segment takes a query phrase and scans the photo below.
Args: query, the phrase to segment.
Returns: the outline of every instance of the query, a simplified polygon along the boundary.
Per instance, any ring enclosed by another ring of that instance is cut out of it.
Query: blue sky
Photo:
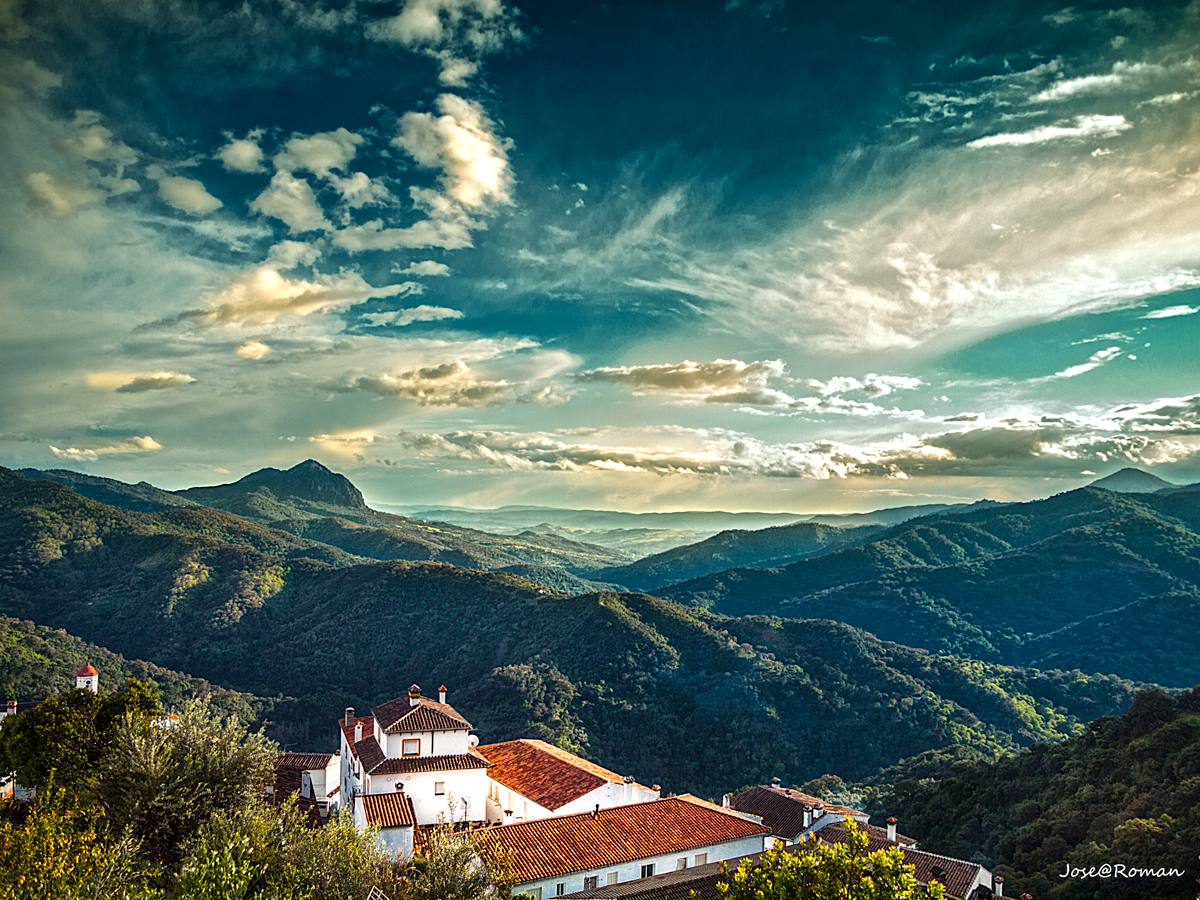
[[[802,4],[793,0],[580,4],[471,0],[32,3],[0,0],[0,352],[0,445],[5,465],[62,466],[172,487],[217,481],[312,455],[349,474],[377,502],[837,511],[947,499],[1032,497],[1071,487],[1128,464],[1184,482],[1200,477],[1200,2],[1128,6],[990,3],[986,13],[935,3]]]

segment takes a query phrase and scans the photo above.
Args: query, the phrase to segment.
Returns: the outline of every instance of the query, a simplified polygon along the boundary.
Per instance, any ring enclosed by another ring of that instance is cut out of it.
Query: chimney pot
[[[361,722],[356,722],[354,729],[354,738],[355,744],[362,740],[363,734],[363,726]]]
[[[653,784],[651,787],[652,791],[661,793],[661,786],[658,784]]]
[[[778,788],[782,783],[780,777],[772,777],[771,782],[771,786]]]
[[[887,821],[887,840],[891,843],[897,843],[897,819],[894,817],[889,817]]]
[[[344,715],[344,723],[346,726],[353,724],[355,716],[355,711],[354,707],[346,707]]]
[[[444,683],[439,686],[439,702],[443,704],[447,703],[447,688]]]
[[[421,687],[415,683],[410,686],[408,693],[410,704],[413,707],[418,706],[421,696]]]
[[[729,793],[725,793],[722,797],[722,806],[725,808],[730,808],[731,806],[732,795]]]
[[[598,818],[600,810],[600,805],[596,804],[592,812],[592,819]]]
[[[1004,897],[1004,884],[1005,880],[1002,875],[996,875],[993,879],[993,892],[996,897]]]

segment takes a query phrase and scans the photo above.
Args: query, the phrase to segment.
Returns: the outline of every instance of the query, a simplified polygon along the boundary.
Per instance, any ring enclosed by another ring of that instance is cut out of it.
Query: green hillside
[[[1193,898],[1200,888],[1197,852],[1200,847],[1200,689],[1173,699],[1158,693],[1141,694],[1123,717],[1097,720],[1081,735],[1056,746],[1041,745],[1005,760],[961,764],[950,777],[926,782],[902,781],[879,797],[878,808],[900,818],[904,831],[921,836],[921,849],[980,860],[1006,874],[1013,895],[1026,890],[1041,900]],[[1067,865],[1086,868],[1119,863],[1129,867],[1183,869],[1186,876],[1157,878],[1060,878]]]
[[[1160,597],[1155,607],[1158,622],[1168,619],[1185,633],[1198,625],[1196,597],[1200,596],[1200,534],[1192,526],[1200,506],[1200,493],[1132,496],[1085,488],[1044,500],[905,524],[867,543],[774,569],[734,569],[671,586],[662,592],[672,599],[733,615],[762,612],[786,616],[832,618],[869,630],[883,638],[936,651],[1021,664],[1036,663],[1116,672],[1127,677],[1185,687],[1200,681],[1200,661],[1147,633],[1138,642],[1120,640],[1124,609],[1143,598]],[[1080,642],[1085,634],[1099,643]]]
[[[1114,676],[1037,672],[943,657],[882,642],[866,632],[833,622],[726,618],[645,595],[604,593],[569,596],[513,576],[463,569],[440,563],[374,562],[335,566],[306,557],[287,559],[85,499],[62,487],[0,471],[0,612],[71,631],[128,657],[145,659],[263,697],[280,698],[271,711],[277,734],[292,744],[333,743],[333,722],[347,704],[362,708],[397,695],[412,681],[450,684],[454,701],[489,741],[534,734],[580,749],[647,781],[710,793],[777,775],[797,782],[831,770],[855,779],[924,751],[970,746],[991,754],[1078,732],[1089,719],[1123,709],[1135,686]]]

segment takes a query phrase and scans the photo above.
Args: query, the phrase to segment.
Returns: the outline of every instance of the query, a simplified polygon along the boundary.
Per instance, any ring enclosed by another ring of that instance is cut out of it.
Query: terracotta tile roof
[[[359,799],[368,825],[374,828],[412,827],[416,825],[415,812],[410,798],[400,791],[386,793],[362,795]]]
[[[766,828],[730,812],[683,797],[673,797],[601,810],[598,814],[584,813],[485,828],[475,833],[481,851],[495,853],[507,861],[516,884],[574,872],[602,869],[634,860],[678,852],[739,839],[769,835]]]
[[[731,807],[761,817],[773,834],[790,840],[805,831],[804,814],[806,809],[813,810],[818,807],[824,807],[824,812],[866,818],[866,813],[842,806],[826,804],[819,798],[796,790],[769,786],[757,786],[738,793],[731,798]]]
[[[983,868],[979,864],[934,854],[905,845],[904,840],[895,845],[887,840],[885,829],[872,826],[867,829],[868,835],[868,853],[898,845],[907,863],[914,866],[915,878],[924,885],[934,880],[942,884],[947,895],[954,898],[964,898]],[[819,829],[816,835],[820,841],[833,844],[843,843],[848,839],[847,830],[840,822]]]
[[[344,718],[339,719],[339,725],[345,738],[347,744],[353,752],[355,743],[354,738],[354,729],[356,724],[362,724],[363,728],[362,731],[363,735],[372,735],[374,730],[374,718],[370,716],[355,717],[349,725],[346,724]]]
[[[326,753],[284,752],[276,761],[276,768],[285,767],[303,770],[325,769],[336,754]]]
[[[76,677],[94,677],[98,675],[97,670],[92,666],[90,662],[88,662],[76,672]]]
[[[454,755],[390,758],[385,759],[369,771],[374,775],[388,775],[461,770],[480,768],[488,768],[489,762],[474,752]]]
[[[462,730],[471,728],[470,723],[449,705],[422,697],[418,698],[417,705],[413,706],[408,695],[390,701],[372,710],[385,733]]]
[[[607,783],[621,784],[625,781],[621,775],[541,740],[523,739],[479,746],[478,751],[492,764],[489,777],[552,811]]]

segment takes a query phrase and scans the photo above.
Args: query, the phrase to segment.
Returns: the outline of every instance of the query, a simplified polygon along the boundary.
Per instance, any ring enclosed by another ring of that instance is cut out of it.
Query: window
[[[655,865],[652,863],[648,864],[641,865],[641,878],[647,878],[653,876],[655,873]]]
[[[434,792],[435,796],[441,796],[445,795],[445,782],[441,781],[436,781],[434,784]]]
[[[402,756],[407,757],[420,755],[420,739],[416,738],[406,739],[401,741]]]
[[[584,878],[584,890],[596,890],[599,886],[599,876],[588,876]]]
[[[556,886],[556,896],[565,896],[565,883],[558,883]]]
[[[536,887],[530,889],[527,893],[535,900],[542,900],[542,887]]]
[[[619,873],[615,871],[607,874],[607,885],[614,885],[618,883],[619,879]]]
[[[676,867],[676,871],[688,869],[688,860],[686,856],[677,859]]]
[[[695,866],[701,866],[708,864],[708,856],[707,852],[696,854],[695,859]]]

